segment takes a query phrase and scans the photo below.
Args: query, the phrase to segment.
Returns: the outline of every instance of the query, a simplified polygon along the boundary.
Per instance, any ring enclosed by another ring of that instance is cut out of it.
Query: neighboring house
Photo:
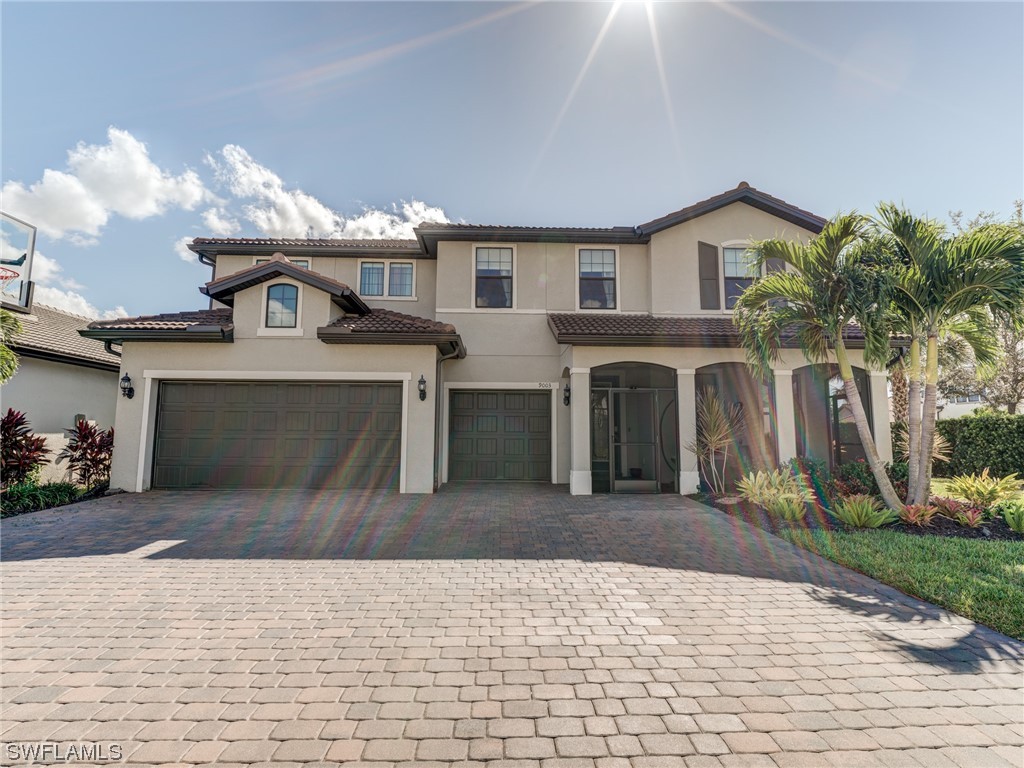
[[[74,426],[77,417],[92,421],[104,429],[113,426],[117,398],[120,358],[105,351],[102,341],[82,337],[79,332],[88,326],[90,319],[38,304],[31,304],[27,313],[17,315],[23,328],[11,347],[19,357],[19,367],[14,377],[3,385],[0,397],[4,413],[9,407],[27,414],[32,431],[47,437],[47,447],[51,450],[50,463],[43,469],[42,480],[54,480],[63,477],[67,465],[55,466],[52,461],[68,442],[65,432]]]
[[[732,190],[637,227],[577,228],[421,224],[410,241],[197,238],[190,247],[213,271],[213,280],[200,290],[210,298],[212,309],[92,323],[83,335],[123,346],[122,368],[134,382],[135,399],[118,398],[112,486],[137,491],[153,487],[396,487],[403,492],[429,492],[447,481],[536,481],[567,484],[574,495],[601,491],[692,493],[699,482],[695,458],[687,446],[694,437],[696,395],[707,386],[742,406],[747,428],[736,439],[742,469],[771,466],[799,455],[835,462],[848,460],[861,449],[851,444],[843,397],[828,366],[810,367],[796,347],[787,348],[768,383],[751,379],[731,316],[735,298],[750,282],[745,253],[750,241],[771,237],[811,238],[825,220],[741,183]],[[857,370],[878,445],[886,455],[891,441],[886,407],[886,373]],[[858,366],[864,341],[853,332],[849,341]]]
[[[949,419],[956,418],[967,415],[986,405],[980,393],[977,394],[963,395],[946,398],[940,395],[937,403],[939,419]]]

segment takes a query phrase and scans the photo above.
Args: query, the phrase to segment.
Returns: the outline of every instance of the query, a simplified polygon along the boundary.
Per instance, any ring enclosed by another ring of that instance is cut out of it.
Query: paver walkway
[[[0,761],[17,764],[31,744],[118,746],[129,764],[387,764],[414,760],[433,765],[502,760],[529,768],[650,768],[738,766],[1015,766],[1024,765],[1024,645],[791,548],[777,539],[679,497],[570,497],[561,487],[506,485],[446,488],[431,497],[367,494],[164,492],[115,497],[3,521],[3,699]]]

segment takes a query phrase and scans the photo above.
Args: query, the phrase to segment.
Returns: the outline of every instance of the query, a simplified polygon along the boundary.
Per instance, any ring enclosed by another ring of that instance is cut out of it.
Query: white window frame
[[[473,243],[471,247],[470,258],[471,284],[470,309],[475,312],[490,313],[508,313],[517,310],[518,294],[518,262],[516,245],[512,243]],[[512,294],[511,307],[477,307],[476,302],[476,294],[477,276],[476,272],[477,252],[478,248],[506,248],[512,251]]]
[[[726,283],[727,277],[725,273],[725,249],[741,249],[749,250],[752,243],[748,240],[731,240],[720,243],[720,255],[719,259],[720,275],[720,293],[722,312],[730,314],[734,313],[736,309],[727,307],[727,294]],[[765,272],[763,266],[758,275],[752,277],[755,279],[764,276]]]
[[[297,337],[303,335],[302,322],[303,294],[303,285],[297,281],[284,277],[265,282],[262,287],[260,310],[260,321],[256,336],[265,337]],[[290,285],[297,288],[296,317],[296,327],[290,328],[269,327],[266,325],[269,296],[269,287],[280,284]]]
[[[358,295],[362,298],[373,301],[417,301],[417,264],[415,259],[362,258],[357,260],[357,275]],[[390,296],[390,270],[392,263],[399,264],[410,264],[412,268],[412,296]],[[361,282],[362,272],[363,263],[384,264],[384,282],[382,295],[363,295]]]
[[[311,271],[312,265],[312,258],[291,259],[286,257],[286,260],[294,265]],[[269,262],[272,258],[261,256],[253,256],[253,266]],[[297,262],[305,262],[306,266],[304,267]]]
[[[591,313],[604,313],[613,314],[622,312],[621,293],[621,277],[619,250],[618,246],[604,245],[577,245],[575,260],[576,269],[575,282],[575,306],[577,311]],[[597,250],[612,251],[614,255],[615,283],[615,308],[582,308],[581,303],[580,289],[581,273],[581,250]]]

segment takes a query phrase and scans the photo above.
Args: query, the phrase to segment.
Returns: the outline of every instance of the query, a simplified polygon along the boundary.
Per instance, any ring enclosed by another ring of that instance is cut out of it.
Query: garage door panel
[[[300,487],[361,488],[383,487],[398,482],[401,445],[402,385],[373,383],[239,382],[162,382],[158,394],[157,432],[154,442],[153,486],[177,488],[233,487],[246,488]]]
[[[551,396],[549,392],[536,393],[526,390],[488,390],[484,391],[456,391],[451,393],[450,402],[449,459],[449,479],[456,481],[522,480],[550,480],[551,447],[550,442],[551,416]]]

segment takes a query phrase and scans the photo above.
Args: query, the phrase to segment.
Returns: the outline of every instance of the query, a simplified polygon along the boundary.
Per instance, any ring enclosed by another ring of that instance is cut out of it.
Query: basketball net
[[[17,271],[9,268],[0,266],[0,292],[9,295],[14,295],[9,292],[8,288],[11,282],[18,279],[20,275]]]

